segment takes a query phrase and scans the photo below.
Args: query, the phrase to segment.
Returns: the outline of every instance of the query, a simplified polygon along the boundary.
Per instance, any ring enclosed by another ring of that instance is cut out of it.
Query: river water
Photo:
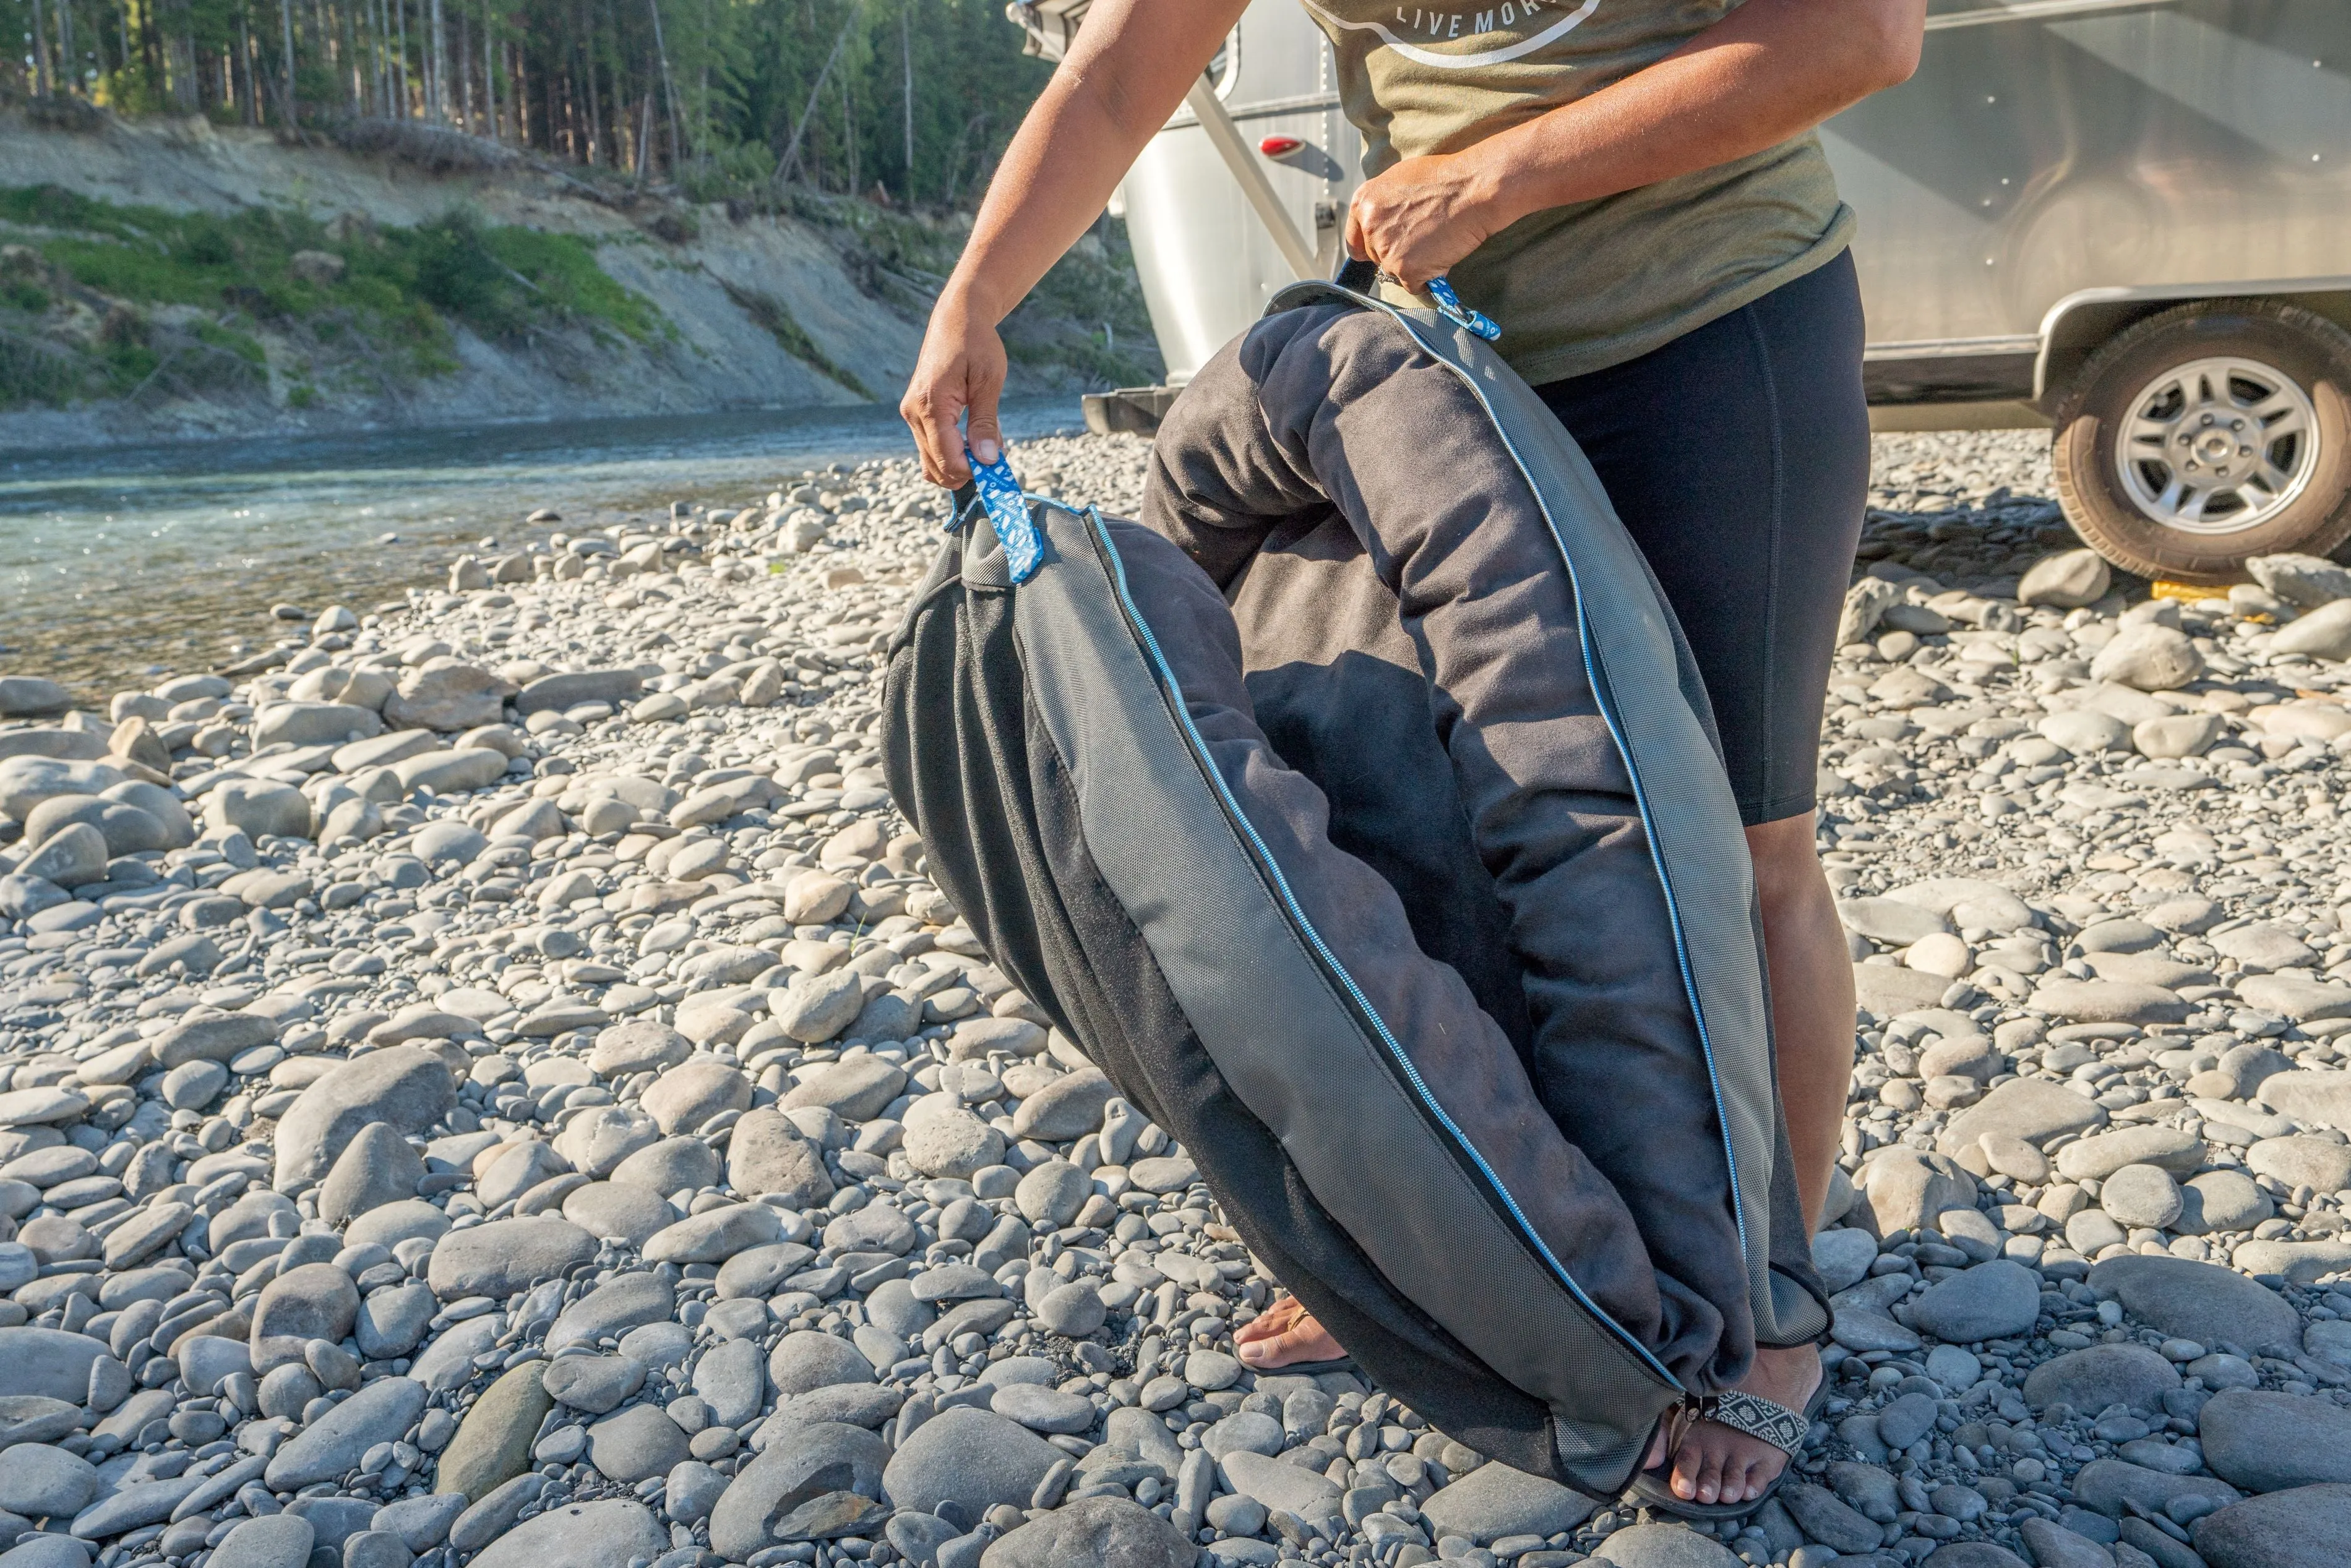
[[[281,601],[313,612],[340,601],[361,612],[412,585],[438,580],[453,555],[491,540],[507,549],[555,528],[585,532],[634,515],[664,515],[671,499],[740,506],[828,464],[912,455],[912,441],[892,408],[864,406],[392,432],[352,436],[250,439],[58,452],[0,452],[0,674],[40,674],[65,682],[87,701],[162,674],[196,673],[226,662],[239,643],[261,647],[284,629],[269,613]],[[1081,426],[1074,397],[1010,401],[1002,412],[1010,442]],[[563,523],[527,528],[524,517],[542,506],[560,511]]]

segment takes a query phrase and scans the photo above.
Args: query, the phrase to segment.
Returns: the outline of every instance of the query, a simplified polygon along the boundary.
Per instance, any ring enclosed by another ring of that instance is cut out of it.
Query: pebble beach
[[[2118,578],[2074,543],[2053,501],[2044,434],[1883,436],[1822,740],[1820,840],[1855,963],[1858,1063],[1818,1261],[1837,1302],[1829,1403],[1779,1493],[1745,1521],[1692,1529],[1492,1463],[1353,1374],[1252,1375],[1231,1350],[1276,1291],[1175,1145],[1006,980],[924,867],[878,763],[883,651],[937,545],[945,501],[904,462],[831,465],[566,531],[559,493],[515,528],[528,546],[448,562],[444,584],[378,605],[281,605],[282,635],[223,670],[176,672],[84,708],[35,668],[0,677],[0,1568],[663,1568],[912,1563],[925,1568],[1211,1568],[1274,1563],[1654,1568],[2295,1568],[2351,1556],[2351,570],[2271,557],[2236,588],[2188,591]],[[1031,490],[1131,514],[1148,447],[1132,436],[1022,442],[1012,460]]]

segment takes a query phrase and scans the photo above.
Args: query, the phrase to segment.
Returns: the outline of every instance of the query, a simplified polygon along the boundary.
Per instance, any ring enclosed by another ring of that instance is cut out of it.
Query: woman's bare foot
[[[1254,1371],[1270,1371],[1296,1364],[1339,1360],[1347,1354],[1294,1297],[1283,1296],[1235,1334],[1237,1357]]]
[[[1790,1456],[1770,1443],[1709,1420],[1689,1426],[1674,1454],[1669,1487],[1677,1498],[1702,1504],[1734,1504],[1759,1498],[1787,1464]],[[1816,1346],[1806,1345],[1784,1349],[1759,1348],[1750,1374],[1737,1387],[1802,1412],[1823,1375]],[[1644,1468],[1657,1469],[1665,1460],[1665,1434],[1661,1431],[1654,1441]]]

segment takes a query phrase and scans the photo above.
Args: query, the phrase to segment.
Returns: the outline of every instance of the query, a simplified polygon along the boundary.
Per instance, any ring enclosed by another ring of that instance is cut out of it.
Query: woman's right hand
[[[975,309],[968,298],[953,289],[941,296],[929,320],[916,365],[899,409],[916,440],[925,477],[934,484],[952,489],[969,482],[971,476],[965,447],[983,465],[994,462],[1002,451],[998,407],[1008,369],[1007,354],[990,316]]]

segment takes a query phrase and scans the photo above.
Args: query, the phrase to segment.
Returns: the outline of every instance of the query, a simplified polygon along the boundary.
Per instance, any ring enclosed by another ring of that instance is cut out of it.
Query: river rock
[[[2036,1411],[2062,1402],[2081,1412],[2095,1413],[2118,1403],[2150,1411],[2160,1410],[2162,1395],[2179,1386],[2179,1375],[2165,1358],[2137,1344],[2103,1344],[2062,1354],[2040,1364],[2028,1375],[2023,1387],[2025,1402]]]
[[[1421,1507],[1424,1514],[1439,1532],[1466,1535],[1481,1546],[1506,1536],[1549,1535],[1576,1529],[1598,1506],[1593,1500],[1553,1482],[1491,1460],[1434,1492]]]
[[[2307,1568],[2311,1565],[2351,1561],[2351,1485],[2336,1483],[2293,1489],[2234,1503],[2198,1520],[2192,1527],[2195,1550],[2211,1568]]]
[[[1913,1302],[1911,1322],[1918,1328],[1950,1343],[1973,1343],[2025,1334],[2032,1329],[2040,1311],[2040,1280],[2034,1271],[2007,1259],[1996,1259],[1963,1270],[1933,1286]]]
[[[477,1502],[500,1485],[531,1468],[531,1446],[554,1403],[542,1384],[546,1363],[531,1362],[512,1369],[491,1385],[465,1415],[455,1437],[439,1459],[435,1485],[440,1490],[459,1492]]]
[[[667,1552],[671,1540],[647,1508],[624,1499],[569,1504],[548,1511],[508,1530],[468,1561],[468,1568],[614,1568],[639,1557],[649,1562]]]
[[[543,1215],[487,1223],[447,1235],[434,1249],[427,1280],[434,1293],[445,1301],[481,1294],[501,1299],[593,1260],[597,1250],[597,1239],[579,1226],[559,1218]]]
[[[1082,1563],[1117,1564],[1123,1568],[1191,1568],[1198,1549],[1165,1521],[1126,1498],[1095,1497],[1077,1500],[1029,1521],[990,1544],[979,1560],[979,1568],[1058,1568]]]
[[[2210,1469],[2247,1491],[2261,1493],[2324,1483],[2351,1483],[2351,1412],[2325,1402],[2294,1395],[2230,1388],[2207,1400],[2199,1417],[2199,1435]]]
[[[370,1123],[383,1123],[404,1134],[423,1134],[444,1117],[455,1102],[455,1084],[448,1068],[435,1054],[418,1046],[405,1045],[379,1049],[332,1069],[304,1089],[277,1127],[275,1184],[283,1192],[325,1176],[342,1150]]]
[[[304,1427],[270,1458],[265,1479],[273,1490],[289,1491],[327,1479],[339,1480],[354,1469],[375,1443],[400,1440],[423,1411],[428,1392],[424,1385],[408,1377],[386,1376],[370,1384]]]
[[[2300,1322],[2293,1308],[2273,1291],[2226,1268],[2184,1259],[2135,1256],[2116,1258],[2095,1264],[2088,1277],[2093,1287],[2112,1292],[2128,1313],[2169,1335],[2210,1345],[2225,1342],[2258,1350],[2278,1345],[2288,1354],[2299,1341]]]
[[[1044,1475],[1061,1456],[1061,1450],[1022,1427],[1000,1416],[965,1406],[939,1413],[917,1429],[890,1458],[883,1479],[887,1496],[896,1506],[932,1512],[943,1502],[953,1501],[975,1520],[999,1502],[1025,1506]]]
[[[884,1491],[885,1467],[893,1463],[888,1448],[874,1433],[847,1424],[820,1422],[796,1427],[781,1436],[739,1472],[718,1500],[710,1519],[711,1547],[730,1560],[742,1561],[775,1542],[775,1526],[810,1502],[830,1492],[851,1491],[870,1499],[891,1498],[901,1508],[915,1507],[893,1489]]]

